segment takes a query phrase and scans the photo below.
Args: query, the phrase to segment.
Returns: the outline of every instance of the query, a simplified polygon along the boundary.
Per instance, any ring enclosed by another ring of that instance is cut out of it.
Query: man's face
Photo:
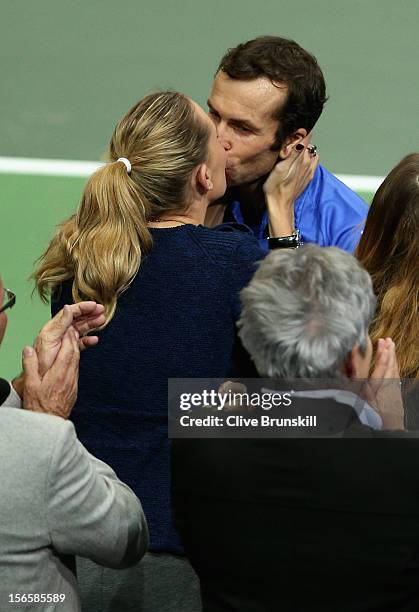
[[[0,345],[2,341],[4,336],[7,324],[7,317],[6,312],[1,312],[0,315]],[[0,277],[0,305],[4,304],[3,303],[4,297],[4,290],[2,282]]]
[[[220,70],[215,78],[208,102],[209,112],[210,117],[216,126],[218,136],[227,153],[227,161],[226,174],[228,187],[251,183],[268,174],[278,160],[278,151],[271,150],[279,123],[273,116],[286,101],[287,93],[286,87],[275,86],[269,79],[262,77],[248,81],[232,79]]]

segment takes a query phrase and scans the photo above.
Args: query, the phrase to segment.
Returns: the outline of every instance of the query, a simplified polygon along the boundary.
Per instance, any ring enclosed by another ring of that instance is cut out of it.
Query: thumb
[[[31,383],[40,383],[41,381],[38,371],[38,358],[35,350],[31,346],[26,346],[23,351],[22,356],[22,363],[24,374],[25,374],[26,382]]]
[[[381,337],[378,341],[376,353],[376,358],[375,367],[370,377],[372,379],[376,379],[380,380],[384,378],[388,367],[389,361],[389,351],[387,347],[386,343]]]

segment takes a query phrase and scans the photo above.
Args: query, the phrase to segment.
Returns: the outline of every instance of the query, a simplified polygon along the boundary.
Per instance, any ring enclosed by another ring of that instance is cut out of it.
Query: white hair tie
[[[131,171],[132,167],[130,162],[127,158],[123,157],[121,157],[117,159],[117,162],[122,162],[126,167],[128,175],[132,172]]]

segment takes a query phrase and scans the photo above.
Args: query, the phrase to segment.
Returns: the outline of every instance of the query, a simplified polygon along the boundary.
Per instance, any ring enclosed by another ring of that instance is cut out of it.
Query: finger
[[[98,336],[85,336],[79,340],[79,347],[80,351],[85,350],[85,349],[96,345],[99,341],[99,340]]]
[[[94,314],[87,316],[83,316],[73,322],[73,327],[78,331],[80,335],[83,335],[94,329],[96,329],[104,325],[106,321],[106,316],[102,313],[98,314],[94,313]]]
[[[84,301],[69,305],[74,319],[81,318],[79,317],[97,316],[104,312],[104,306],[93,301]]]
[[[389,360],[387,377],[394,379],[399,379],[400,375],[399,374],[398,364],[395,343],[388,337],[388,346]]]
[[[71,330],[66,335],[63,341],[61,349],[56,361],[51,369],[52,375],[58,380],[60,380],[63,388],[70,389],[77,386],[78,382],[79,360],[80,355],[78,334]]]
[[[25,377],[25,385],[30,387],[41,383],[41,379],[39,375],[38,368],[38,359],[35,349],[27,345],[22,352],[22,365]]]
[[[104,306],[93,301],[86,301],[75,304],[71,306],[73,314],[73,325],[80,335],[86,334],[93,329],[101,327],[105,323],[106,319],[104,312],[105,310]]]
[[[72,354],[73,352],[72,363],[78,364],[79,360],[80,353],[79,344],[80,337],[78,332],[72,328],[69,332],[69,339],[71,344]]]
[[[386,343],[383,339],[379,339],[378,342],[376,353],[375,367],[371,375],[370,379],[383,379],[386,375],[389,362],[389,350]]]
[[[302,184],[306,185],[310,182],[313,177],[319,163],[319,157],[311,155],[308,149],[305,150],[299,162],[301,166],[300,171],[302,179]]]
[[[286,181],[291,174],[291,170],[295,160],[290,157],[287,158],[287,159],[279,161],[274,167],[270,174],[268,179],[265,185],[272,181],[272,177],[276,181],[280,180],[282,182]]]
[[[242,383],[229,381],[225,381],[225,382],[221,384],[218,390],[219,394],[226,394],[230,391],[233,393],[245,393],[247,390],[246,386]]]
[[[311,180],[312,179],[317,168],[320,160],[318,155],[314,156],[316,157],[311,156],[310,162],[309,173],[309,180]]]
[[[278,162],[275,166],[273,170],[276,173],[281,175],[282,180],[286,180],[292,171],[294,171],[296,165],[303,157],[303,152],[305,152],[305,146],[298,142],[295,146],[291,147],[291,151],[287,158]]]
[[[231,390],[232,385],[234,385],[235,384],[231,381],[229,380],[224,382],[219,386],[218,391],[220,393],[227,393],[230,388]]]
[[[303,138],[301,142],[306,146],[310,145],[312,140],[313,135],[313,131],[311,131]]]
[[[78,366],[80,352],[78,342],[79,338],[78,334],[74,329],[70,328],[63,337],[60,349],[54,363],[51,368],[57,374],[60,370],[64,379],[66,373]]]
[[[311,170],[316,168],[319,162],[319,157],[316,151],[315,150],[315,154],[312,153],[310,147],[307,147],[304,152],[303,157],[303,162],[306,167],[311,171]]]
[[[73,319],[72,311],[70,306],[65,305],[62,310],[53,317],[41,330],[36,342],[42,341],[43,342],[49,342],[53,343],[60,339],[72,323]]]
[[[312,157],[318,156],[317,155],[317,145],[313,144],[309,144],[307,147],[307,150]]]

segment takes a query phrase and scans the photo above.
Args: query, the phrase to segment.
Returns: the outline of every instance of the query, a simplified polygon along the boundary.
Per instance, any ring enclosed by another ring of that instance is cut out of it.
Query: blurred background
[[[0,109],[0,272],[5,286],[17,292],[17,304],[9,316],[9,330],[0,354],[0,375],[13,376],[19,371],[21,347],[30,342],[50,312],[32,293],[31,275],[35,261],[47,245],[56,224],[75,210],[90,166],[65,164],[61,169],[52,163],[31,166],[30,159],[99,161],[117,120],[142,96],[156,89],[177,89],[205,105],[213,74],[225,49],[261,34],[277,34],[293,38],[317,57],[325,75],[330,98],[314,133],[322,163],[338,175],[360,175],[373,178],[355,183],[355,187],[368,202],[378,181],[406,154],[418,149],[418,111],[419,87],[417,78],[419,9],[417,0],[281,0],[211,0],[125,0],[119,3],[111,0],[36,0],[1,0],[0,41]],[[29,158],[28,163],[17,162],[11,158]]]

